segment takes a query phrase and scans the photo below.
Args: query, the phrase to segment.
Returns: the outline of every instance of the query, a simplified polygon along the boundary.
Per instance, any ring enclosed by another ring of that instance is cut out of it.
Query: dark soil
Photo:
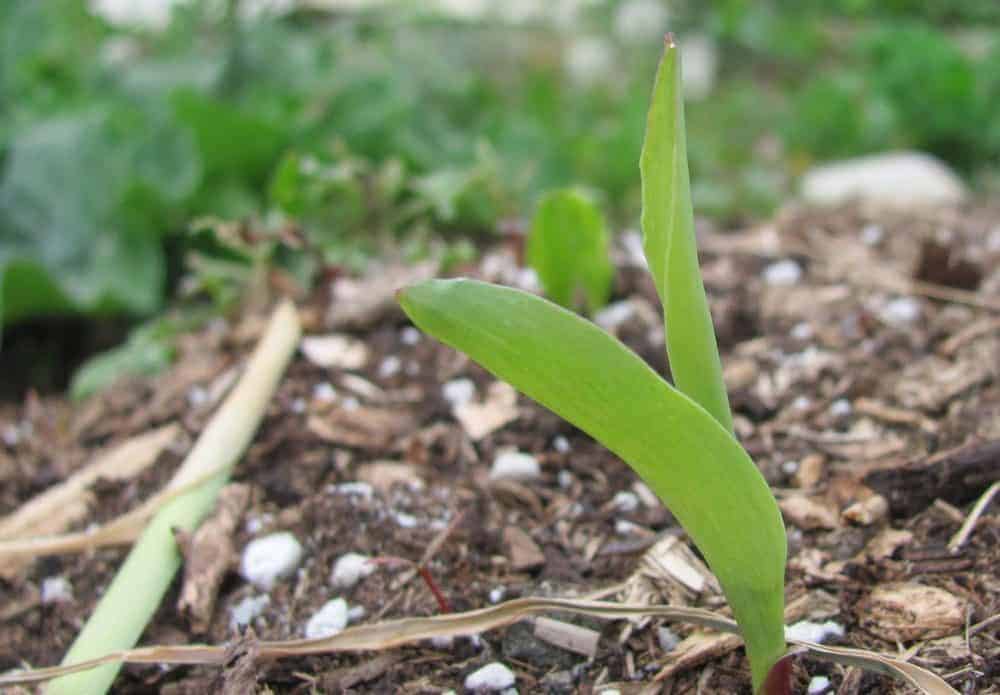
[[[1000,612],[1000,499],[993,501],[957,551],[947,547],[975,503],[1000,473],[1000,209],[979,207],[905,214],[850,208],[822,212],[788,211],[768,225],[741,231],[702,230],[703,266],[741,440],[774,488],[789,523],[788,598],[824,599],[801,618],[838,623],[845,633],[829,642],[900,654],[939,673],[962,693],[1000,694],[1000,622],[983,623]],[[667,535],[685,538],[667,510],[651,501],[629,468],[583,434],[522,396],[513,420],[475,441],[454,415],[441,385],[470,378],[478,399],[488,398],[493,377],[460,355],[413,331],[401,313],[378,306],[345,322],[335,293],[323,290],[300,302],[307,335],[345,333],[363,341],[369,353],[359,369],[321,368],[299,353],[288,370],[235,480],[250,485],[252,501],[232,539],[238,552],[252,539],[279,530],[293,533],[306,550],[300,569],[266,593],[249,585],[234,566],[222,581],[208,627],[197,633],[177,610],[178,578],[142,643],[226,642],[239,636],[230,619],[239,601],[266,594],[270,602],[251,623],[259,639],[298,638],[318,608],[337,595],[364,609],[363,621],[440,613],[441,603],[412,567],[437,537],[446,536],[425,567],[452,610],[486,606],[499,596],[580,596],[624,581],[635,571],[644,552]],[[527,623],[442,645],[421,645],[375,654],[325,656],[249,665],[263,692],[433,693],[462,689],[467,674],[494,660],[514,669],[520,693],[602,692],[749,693],[747,664],[741,648],[726,648],[694,660],[681,647],[664,652],[655,621],[625,632],[622,623],[581,622],[602,632],[597,655],[592,661],[537,640]],[[0,517],[93,459],[97,453],[160,425],[175,422],[187,433],[137,479],[96,483],[91,514],[80,526],[113,518],[150,496],[167,480],[208,419],[228,374],[251,350],[267,314],[251,310],[183,339],[175,368],[159,378],[124,383],[80,406],[47,395],[0,406]],[[57,664],[126,552],[107,550],[44,558],[0,581],[0,670]],[[656,293],[627,242],[619,243],[616,301],[630,301],[613,331],[662,373],[667,371]],[[200,693],[217,691],[227,676],[208,668],[125,667],[114,693]],[[800,692],[814,675],[829,676],[831,693],[900,693],[908,690],[886,678],[809,660],[794,665]],[[490,481],[490,466],[506,447],[536,456],[542,475],[528,482]],[[386,559],[373,574],[346,591],[330,584],[331,565],[348,551]],[[510,282],[518,277],[516,237],[499,246],[467,273]],[[914,587],[932,587],[950,601],[941,613],[914,603],[901,613],[891,599]],[[39,587],[51,577],[63,577],[73,589],[71,601],[42,603]],[[793,259],[803,273],[793,284],[768,284],[770,265]],[[511,528],[525,531],[540,557],[526,563],[506,534]],[[373,485],[370,497],[338,486],[361,480]],[[689,602],[717,608],[719,598],[707,592]],[[659,669],[679,663],[672,677],[654,684]],[[634,509],[615,497],[624,490],[640,501]],[[695,628],[675,623],[670,628],[682,639]],[[391,288],[394,275],[387,267],[377,272]],[[923,282],[910,294],[898,283]]]

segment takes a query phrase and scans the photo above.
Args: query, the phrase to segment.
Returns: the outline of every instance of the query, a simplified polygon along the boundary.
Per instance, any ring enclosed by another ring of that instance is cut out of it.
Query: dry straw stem
[[[257,646],[257,657],[260,661],[337,652],[382,650],[433,638],[467,636],[508,625],[527,617],[553,611],[566,612],[606,619],[623,619],[649,616],[693,623],[711,629],[738,634],[737,624],[728,618],[703,609],[657,605],[638,605],[580,599],[521,598],[485,608],[462,613],[394,620],[348,628],[334,636],[310,640],[260,642]],[[0,675],[0,686],[41,682],[68,673],[79,672],[107,664],[138,663],[152,664],[223,665],[227,657],[226,646],[191,645],[148,647],[112,653],[86,663]],[[792,640],[794,653],[877,671],[908,683],[925,695],[959,695],[943,679],[926,670],[902,660],[862,650],[827,646]]]
[[[180,564],[180,557],[172,533],[174,528],[191,532],[213,507],[217,494],[251,440],[285,368],[292,356],[300,338],[300,325],[294,306],[287,301],[277,308],[240,381],[206,427],[165,492],[174,492],[200,482],[196,487],[174,497],[159,510],[140,537],[63,661],[65,665],[91,660],[110,651],[123,650],[133,646],[161,601]],[[46,692],[50,695],[105,693],[121,666],[116,662],[106,662],[105,666],[53,681]]]

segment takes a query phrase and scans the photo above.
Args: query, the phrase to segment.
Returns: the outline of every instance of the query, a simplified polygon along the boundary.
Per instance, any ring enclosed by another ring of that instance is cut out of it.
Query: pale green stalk
[[[206,473],[222,470],[192,490],[172,499],[159,510],[134,546],[87,622],[63,660],[64,665],[99,657],[109,652],[131,648],[136,643],[161,601],[179,567],[181,559],[171,529],[193,531],[214,506],[218,491],[228,479],[232,469],[251,441],[275,389],[299,341],[300,329],[294,306],[286,302],[276,310],[241,379],[200,436],[171,483],[171,487],[182,487],[203,478]],[[49,695],[98,695],[107,691],[120,669],[120,665],[107,665],[52,681],[45,692]]]

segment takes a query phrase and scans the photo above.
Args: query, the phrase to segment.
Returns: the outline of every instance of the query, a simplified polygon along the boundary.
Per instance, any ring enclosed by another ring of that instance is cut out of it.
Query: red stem
[[[438,603],[442,613],[452,613],[451,606],[438,587],[426,566],[421,565],[416,568],[420,575],[434,596]]]

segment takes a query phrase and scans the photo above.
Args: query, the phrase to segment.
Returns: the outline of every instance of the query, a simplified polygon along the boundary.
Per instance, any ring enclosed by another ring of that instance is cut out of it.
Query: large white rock
[[[823,205],[835,204],[854,199],[897,206],[958,203],[966,197],[967,189],[959,177],[945,164],[931,155],[913,151],[898,151],[840,161],[815,167],[804,174],[801,184],[801,195],[806,202]]]

